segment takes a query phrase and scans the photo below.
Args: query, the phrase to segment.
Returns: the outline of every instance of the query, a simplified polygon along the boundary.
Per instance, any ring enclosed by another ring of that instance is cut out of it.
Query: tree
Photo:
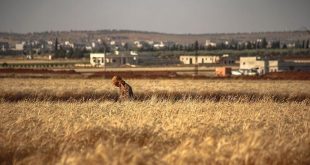
[[[129,50],[129,46],[128,43],[125,43],[124,47],[125,51],[128,51]]]
[[[273,41],[271,47],[274,49],[280,48],[280,41]]]
[[[264,39],[263,37],[261,45],[264,50],[265,48],[266,50],[268,43],[265,37]]]
[[[249,41],[247,41],[246,45],[246,49],[252,49],[252,43]]]
[[[304,39],[301,46],[301,48],[305,48],[305,44],[306,44]]]
[[[62,58],[66,57],[66,51],[61,45],[58,50],[56,52],[56,58],[60,58],[58,57]]]
[[[56,36],[55,43],[54,51],[54,55],[57,59],[58,53],[58,40]]]
[[[199,49],[199,44],[197,40],[196,40],[194,44],[194,50],[197,52]]]

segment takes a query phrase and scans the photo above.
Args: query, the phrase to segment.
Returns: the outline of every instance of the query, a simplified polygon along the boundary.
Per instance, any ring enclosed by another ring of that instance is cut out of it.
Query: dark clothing
[[[127,83],[123,81],[120,86],[119,88],[120,90],[120,94],[119,99],[120,101],[129,100],[133,99],[134,95],[133,97],[133,92],[131,86],[127,84]]]

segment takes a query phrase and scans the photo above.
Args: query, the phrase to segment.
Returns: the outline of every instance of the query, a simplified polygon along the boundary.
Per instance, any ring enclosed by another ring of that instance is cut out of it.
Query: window
[[[243,62],[243,65],[245,65],[245,62]]]

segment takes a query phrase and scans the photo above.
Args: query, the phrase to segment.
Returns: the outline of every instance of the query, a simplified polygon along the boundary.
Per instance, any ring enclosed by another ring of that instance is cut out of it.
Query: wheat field
[[[127,81],[132,87],[138,98],[134,101],[116,102],[117,92],[109,80],[61,79],[0,79],[0,164],[310,164],[310,81],[270,81],[218,80],[160,80],[132,79]]]

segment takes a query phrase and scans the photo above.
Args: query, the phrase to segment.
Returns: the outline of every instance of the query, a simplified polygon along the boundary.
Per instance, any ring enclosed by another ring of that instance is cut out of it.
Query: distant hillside
[[[228,33],[206,34],[170,34],[151,32],[136,31],[120,30],[102,30],[98,31],[72,31],[50,32],[29,33],[25,34],[7,33],[0,33],[0,41],[8,42],[13,44],[18,42],[32,40],[55,40],[56,36],[60,41],[65,41],[67,40],[75,42],[88,42],[93,41],[99,39],[107,40],[109,39],[113,40],[130,41],[142,40],[165,41],[173,41],[182,44],[191,44],[197,40],[201,43],[205,43],[205,40],[210,40],[214,42],[224,41],[228,40],[229,41],[233,40],[240,41],[254,41],[259,38],[264,38],[264,37],[268,40],[279,40],[285,42],[300,40],[306,40],[310,39],[310,35],[309,32],[303,31],[296,31],[274,32],[266,32],[244,33]]]

